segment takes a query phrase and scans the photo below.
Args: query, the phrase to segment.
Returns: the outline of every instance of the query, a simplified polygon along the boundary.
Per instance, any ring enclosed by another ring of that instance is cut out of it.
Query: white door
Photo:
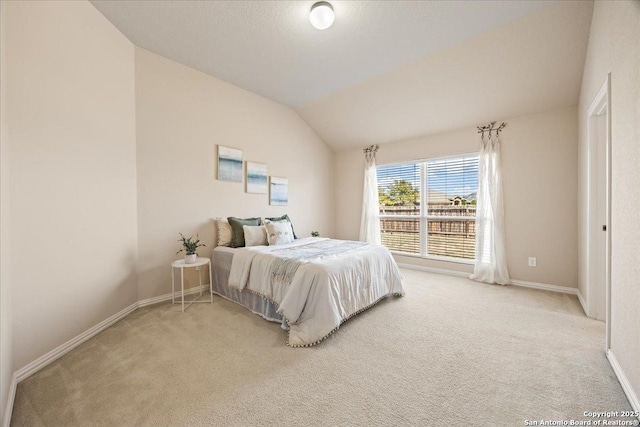
[[[586,304],[587,315],[592,318],[606,321],[606,349],[610,347],[610,294],[611,290],[610,277],[611,234],[610,209],[611,174],[610,165],[611,146],[610,111],[610,74],[588,109],[588,205],[587,212],[588,270]]]
[[[596,139],[595,148],[595,198],[595,221],[592,226],[596,228],[592,231],[594,239],[593,275],[589,298],[590,302],[590,316],[598,320],[605,320],[606,310],[606,266],[607,252],[606,248],[607,222],[607,146],[606,135],[607,129],[606,112],[597,116],[592,117],[594,128],[594,135]]]

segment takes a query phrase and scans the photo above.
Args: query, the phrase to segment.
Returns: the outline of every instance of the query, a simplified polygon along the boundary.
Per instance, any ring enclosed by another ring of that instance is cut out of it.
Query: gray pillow
[[[261,225],[261,218],[249,218],[245,219],[233,217],[228,217],[228,221],[231,226],[232,231],[230,247],[236,248],[237,247],[244,247],[245,245],[244,231],[243,227],[244,225],[251,226],[257,226]]]
[[[297,239],[297,237],[294,230],[292,222],[289,217],[288,214],[286,214],[280,217],[268,218],[264,218],[267,220],[274,222],[284,221],[288,221],[291,225],[292,230],[294,239]]]

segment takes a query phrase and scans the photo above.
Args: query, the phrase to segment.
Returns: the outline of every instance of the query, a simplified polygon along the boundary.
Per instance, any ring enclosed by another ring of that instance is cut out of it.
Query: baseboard
[[[470,273],[452,270],[442,269],[435,268],[412,264],[408,263],[397,263],[398,267],[405,268],[415,270],[422,271],[439,274],[443,274],[453,276],[469,278]]]
[[[181,292],[177,290],[173,295],[170,293],[163,295],[142,300],[138,301],[138,307],[143,307],[163,302],[172,299],[172,296],[176,298],[181,298]],[[203,291],[209,289],[209,284],[195,287],[185,290],[185,295],[189,295]]]
[[[138,308],[170,300],[174,296],[178,298],[181,297],[181,292],[175,292],[174,294],[170,293],[156,297],[146,299],[134,303],[91,328],[23,367],[15,372],[12,376],[5,414],[2,425],[4,427],[9,427],[18,383],[29,377],[69,352],[134,311]],[[189,295],[209,289],[209,285],[202,285],[186,290],[184,295]]]
[[[529,288],[542,290],[574,295],[577,295],[578,289],[555,285],[533,282],[524,281],[518,280],[511,280],[511,284],[515,286],[525,287]]]
[[[4,418],[2,424],[3,427],[10,427],[10,422],[12,414],[13,408],[17,387],[17,382],[18,384],[16,373],[13,373],[10,384],[9,389],[9,393],[7,399]]]
[[[516,280],[511,280],[511,285],[536,289],[568,294],[577,295],[578,293],[578,289],[548,284]],[[470,273],[452,270],[434,268],[406,263],[398,263],[398,267],[434,273],[460,277],[469,278]]]
[[[589,317],[587,307],[586,301],[584,299],[582,294],[578,288],[577,292],[577,296],[580,303],[586,316]]]
[[[622,387],[624,392],[628,399],[632,407],[634,412],[640,412],[640,400],[629,380],[623,370],[612,350],[608,349],[606,354],[611,366],[612,367],[617,378]]]
[[[172,299],[172,293],[143,300],[132,304],[124,309],[79,335],[75,337],[17,371],[16,372],[18,383],[59,358],[73,349],[123,318],[138,308]],[[206,286],[192,288],[185,292],[186,296],[209,288]],[[180,291],[173,294],[177,297],[181,296]]]
[[[5,416],[3,422],[3,427],[9,427],[18,383],[25,379],[69,352],[78,346],[134,311],[138,307],[138,303],[136,302],[84,332],[61,345],[13,373],[7,403]]]
[[[93,337],[105,329],[123,318],[132,312],[138,307],[138,303],[136,302],[84,332],[30,363],[16,371],[15,375],[18,383],[41,369],[75,348],[84,342]]]

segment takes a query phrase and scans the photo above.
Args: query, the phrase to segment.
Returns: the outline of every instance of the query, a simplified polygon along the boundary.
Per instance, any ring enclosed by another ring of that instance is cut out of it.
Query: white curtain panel
[[[501,167],[500,162],[500,142],[497,135],[482,140],[482,147],[480,152],[478,177],[479,181],[477,200],[476,223],[476,260],[473,274],[470,279],[486,283],[506,285],[510,283],[506,255]]]
[[[359,240],[372,244],[381,244],[379,211],[378,189],[375,156],[375,151],[371,149],[365,152],[366,162],[364,174],[363,202]]]

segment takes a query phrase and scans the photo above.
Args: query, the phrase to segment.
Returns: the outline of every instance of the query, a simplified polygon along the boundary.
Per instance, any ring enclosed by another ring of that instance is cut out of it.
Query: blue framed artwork
[[[243,154],[242,150],[232,148],[218,145],[218,180],[236,182],[242,182],[243,174]]]
[[[247,161],[246,164],[246,193],[266,194],[268,189],[267,165],[265,164]]]
[[[286,206],[288,203],[288,179],[286,178],[270,176],[270,205],[277,206]]]

